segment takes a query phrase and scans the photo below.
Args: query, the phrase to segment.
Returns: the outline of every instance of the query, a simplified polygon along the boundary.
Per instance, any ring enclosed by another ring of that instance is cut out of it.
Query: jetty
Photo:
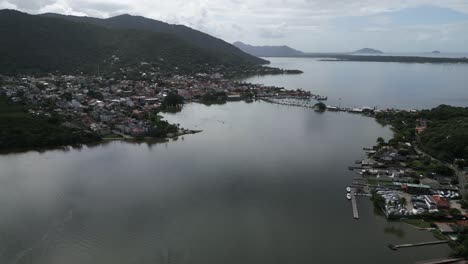
[[[352,187],[351,194],[351,199],[353,214],[354,219],[359,219],[359,216],[357,206],[355,193],[355,189],[353,188]]]
[[[440,240],[438,241],[425,242],[417,243],[403,244],[397,245],[389,244],[389,248],[393,250],[397,250],[401,248],[415,247],[432,245],[445,244],[450,242],[450,240]]]
[[[417,264],[445,264],[458,262],[464,260],[463,258],[447,258],[443,259],[437,259],[424,261],[418,262],[415,263]]]

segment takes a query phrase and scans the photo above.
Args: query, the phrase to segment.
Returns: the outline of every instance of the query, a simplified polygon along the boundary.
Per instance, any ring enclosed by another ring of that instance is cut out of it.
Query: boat
[[[346,190],[349,194],[351,192],[351,188],[349,187],[347,187]]]
[[[352,194],[348,193],[347,192],[346,197],[348,200],[351,200],[351,195]]]
[[[312,95],[311,98],[319,101],[324,101],[328,100],[328,97],[326,96],[316,95]]]

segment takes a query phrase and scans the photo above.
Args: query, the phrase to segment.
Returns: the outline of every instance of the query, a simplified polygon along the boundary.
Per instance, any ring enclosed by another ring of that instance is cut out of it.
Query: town
[[[137,77],[127,78],[126,71],[122,69],[119,77],[110,77],[79,75],[58,75],[50,74],[41,77],[27,76],[0,76],[0,94],[10,98],[13,102],[20,103],[26,106],[30,114],[50,117],[56,116],[66,121],[62,125],[89,131],[98,135],[103,138],[123,138],[127,139],[151,137],[171,137],[198,131],[184,129],[161,120],[157,113],[170,109],[180,109],[183,103],[194,102],[213,104],[243,100],[250,102],[255,99],[277,97],[305,98],[311,96],[310,92],[245,83],[231,80],[218,73],[211,74],[201,73],[190,75],[171,75],[159,76],[153,72],[143,71],[139,72]]]
[[[379,138],[376,145],[370,148],[364,148],[367,158],[363,160],[358,160],[348,169],[355,173],[351,184],[347,189],[347,197],[355,205],[355,196],[366,196],[371,198],[376,208],[379,208],[388,219],[404,221],[422,230],[429,230],[433,232],[435,237],[448,243],[454,249],[455,255],[463,255],[466,249],[462,246],[468,225],[468,204],[464,197],[468,172],[465,161],[461,159],[454,159],[452,163],[440,160],[428,154],[420,148],[420,136],[427,128],[430,120],[419,118],[415,120],[413,128],[416,140],[407,142],[393,138],[386,142],[383,138]],[[410,111],[386,110],[385,114],[404,113],[409,116]],[[396,135],[402,131],[395,130]],[[413,110],[411,114],[418,115]],[[390,247],[395,250],[394,246]]]

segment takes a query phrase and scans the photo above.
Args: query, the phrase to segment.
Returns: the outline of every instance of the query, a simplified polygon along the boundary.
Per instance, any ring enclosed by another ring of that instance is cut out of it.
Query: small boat
[[[351,200],[351,195],[352,194],[348,193],[347,192],[346,197],[348,200]]]
[[[351,192],[351,188],[349,187],[347,187],[346,190],[349,194]]]

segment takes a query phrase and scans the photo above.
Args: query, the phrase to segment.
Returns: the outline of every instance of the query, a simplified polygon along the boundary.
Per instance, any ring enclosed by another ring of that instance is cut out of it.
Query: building
[[[446,210],[450,209],[450,204],[448,200],[447,200],[443,197],[436,195],[431,197],[433,198],[433,199],[436,204],[437,209],[444,210]]]

